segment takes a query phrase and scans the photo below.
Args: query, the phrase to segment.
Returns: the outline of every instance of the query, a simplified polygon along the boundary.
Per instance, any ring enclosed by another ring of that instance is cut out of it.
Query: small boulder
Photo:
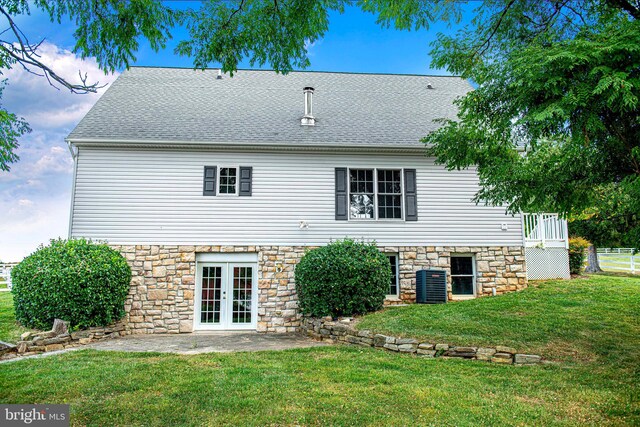
[[[496,346],[496,349],[498,353],[504,353],[515,354],[517,351],[514,349],[510,347],[502,346]]]
[[[491,362],[496,363],[508,364],[512,364],[512,355],[508,353],[499,352],[495,354],[491,357]]]
[[[516,354],[515,357],[515,364],[536,364],[541,363],[541,357],[537,355],[525,354]]]
[[[69,330],[69,326],[68,322],[60,319],[55,319],[54,322],[53,326],[51,331],[56,335],[61,335],[68,334]]]

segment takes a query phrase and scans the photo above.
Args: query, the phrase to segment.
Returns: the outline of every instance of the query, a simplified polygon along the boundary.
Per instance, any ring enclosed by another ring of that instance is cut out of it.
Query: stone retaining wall
[[[354,318],[346,318],[334,321],[330,318],[315,318],[303,317],[301,330],[313,338],[319,340],[369,347],[373,347],[395,352],[414,354],[421,357],[447,357],[469,359],[505,364],[516,364],[521,365],[542,363],[542,356],[520,353],[512,348],[504,346],[485,347],[453,346],[446,343],[438,343],[406,338],[389,336],[378,334],[365,330],[360,331],[354,328]]]
[[[125,320],[126,329],[134,333],[171,333],[192,332],[194,320],[194,306],[196,287],[196,254],[201,253],[256,253],[258,261],[258,314],[257,332],[295,333],[301,325],[294,279],[294,267],[309,247],[301,246],[227,246],[205,245],[194,246],[162,245],[111,245],[124,255],[132,269],[131,288],[125,306],[127,314]],[[419,269],[436,268],[450,271],[451,254],[474,254],[476,258],[477,282],[476,296],[492,295],[494,289],[497,294],[523,289],[527,284],[523,247],[476,247],[402,246],[397,247],[380,247],[383,252],[398,254],[400,296],[388,303],[409,303],[415,301],[415,274]],[[449,296],[451,282],[449,276]]]
[[[94,327],[87,329],[69,333],[65,324],[63,331],[55,327],[51,331],[34,333],[28,332],[22,334],[21,339],[15,346],[5,344],[4,348],[0,348],[0,356],[5,359],[20,356],[24,356],[60,350],[71,347],[75,347],[97,341],[114,338],[128,334],[126,330],[126,325],[122,322],[118,322],[114,324],[106,327]]]

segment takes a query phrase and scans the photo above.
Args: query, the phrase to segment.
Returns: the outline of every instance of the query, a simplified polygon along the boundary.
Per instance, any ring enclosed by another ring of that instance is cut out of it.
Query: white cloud
[[[17,261],[35,250],[40,243],[46,244],[52,238],[67,237],[73,165],[73,161],[64,140],[70,131],[99,98],[105,89],[100,89],[98,94],[76,95],[63,88],[58,90],[50,86],[45,78],[24,72],[20,67],[5,72],[3,77],[10,79],[1,103],[9,110],[25,118],[31,125],[33,132],[20,138],[19,162],[11,166],[11,172],[0,172],[0,260]],[[78,71],[87,72],[89,82],[111,83],[117,75],[104,76],[93,59],[82,60],[71,52],[45,42],[40,48],[41,60],[62,76],[73,82],[79,82]]]
[[[80,95],[71,93],[68,89],[55,82],[57,89],[51,86],[46,78],[26,72],[18,65],[4,72],[4,77],[8,79],[8,84],[3,96],[4,105],[11,105],[14,111],[29,122],[34,129],[71,128],[82,118],[99,98],[104,89],[98,92]],[[44,42],[38,49],[41,61],[70,83],[81,84],[80,73],[87,76],[87,83],[98,83],[106,86],[115,80],[117,74],[106,75],[99,68],[95,59],[82,59],[70,51],[58,47],[48,42]]]

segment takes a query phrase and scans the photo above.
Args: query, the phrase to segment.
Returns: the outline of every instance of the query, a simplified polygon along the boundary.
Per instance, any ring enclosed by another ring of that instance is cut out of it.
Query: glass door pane
[[[252,322],[252,307],[253,281],[253,267],[248,267],[234,266],[232,278],[233,283],[232,288],[232,324],[248,324]]]
[[[202,267],[202,286],[201,295],[200,322],[203,324],[219,324],[221,320],[222,286],[222,267],[218,266],[212,266],[210,267]]]

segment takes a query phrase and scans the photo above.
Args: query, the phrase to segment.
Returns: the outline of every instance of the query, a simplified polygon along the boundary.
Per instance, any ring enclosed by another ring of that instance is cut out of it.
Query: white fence
[[[12,286],[11,275],[11,269],[18,263],[7,263],[5,264],[0,264],[0,282],[6,283],[6,287],[0,287],[0,291],[7,291],[11,290]]]
[[[598,259],[600,268],[606,271],[628,272],[633,274],[640,273],[640,254],[634,254],[634,250],[631,248],[607,248],[603,249],[598,249]]]
[[[523,227],[525,243],[526,247],[557,247],[568,248],[567,225],[566,220],[560,219],[557,214],[533,214],[525,213],[523,216]]]

